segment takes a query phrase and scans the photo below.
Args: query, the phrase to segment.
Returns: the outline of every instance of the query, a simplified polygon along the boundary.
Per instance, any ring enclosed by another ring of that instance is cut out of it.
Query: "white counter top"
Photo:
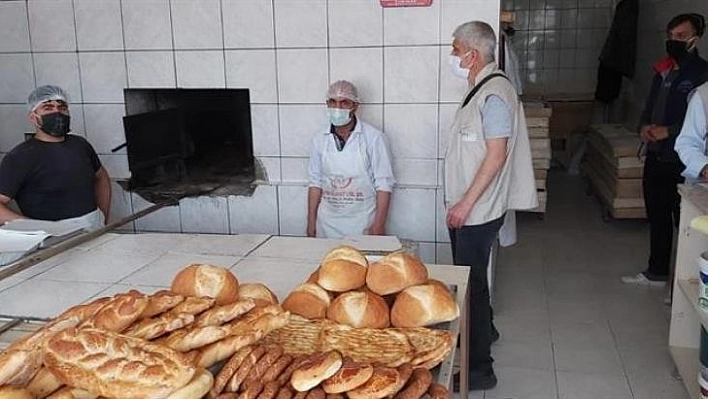
[[[352,241],[261,235],[149,234],[112,234],[106,234],[62,253],[17,274],[0,281],[0,317],[15,318],[50,318],[70,307],[97,297],[108,296],[134,289],[148,294],[168,287],[177,272],[190,263],[206,263],[229,268],[241,282],[260,282],[266,284],[281,300],[315,270],[326,253],[336,245],[351,244],[368,253],[387,252],[393,250],[392,245],[399,242],[391,237],[367,237]],[[463,316],[450,323],[450,330],[455,338],[461,337],[461,363],[466,365],[467,335],[464,327],[466,311],[466,296],[469,274],[469,268],[446,265],[427,265],[430,277],[451,284]],[[451,356],[438,371],[437,382],[450,384],[453,368]]]
[[[682,197],[685,198],[692,203],[704,214],[708,214],[708,188],[703,188],[695,185],[681,184],[678,187],[679,192]]]
[[[148,294],[169,287],[173,277],[179,270],[191,263],[207,263],[228,268],[243,282],[261,282],[267,284],[281,300],[297,285],[303,282],[316,269],[321,259],[330,249],[343,244],[352,244],[366,251],[391,251],[399,241],[393,237],[375,237],[361,238],[357,241],[275,236],[256,234],[228,235],[150,233],[146,234],[122,234],[108,233],[31,267],[22,272],[0,281],[0,316],[50,318],[69,307],[99,296],[107,296],[133,288]]]
[[[150,293],[168,287],[177,271],[191,263],[209,263],[233,269],[238,262],[272,236],[266,235],[247,235],[165,234],[119,234],[109,233],[49,259],[0,282],[0,316],[50,318],[72,305],[78,304],[98,296],[104,296],[134,288],[146,293]]]

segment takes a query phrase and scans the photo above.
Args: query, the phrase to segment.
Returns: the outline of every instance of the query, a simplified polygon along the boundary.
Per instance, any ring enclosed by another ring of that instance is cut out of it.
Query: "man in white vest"
[[[330,123],[315,134],[312,141],[308,169],[309,179],[308,200],[307,235],[311,237],[340,238],[347,236],[372,235],[384,235],[392,190],[395,182],[389,149],[385,135],[379,130],[357,117],[356,112],[360,101],[357,88],[349,81],[341,80],[330,84],[327,95],[327,113]]]
[[[480,21],[471,21],[458,26],[454,32],[450,61],[453,72],[468,81],[469,87],[458,108],[447,142],[444,177],[446,217],[451,242],[454,264],[470,267],[471,290],[469,307],[470,327],[470,348],[469,381],[471,390],[486,390],[496,386],[497,380],[493,370],[490,350],[491,342],[491,312],[487,279],[487,266],[492,245],[503,223],[507,211],[530,209],[538,205],[532,166],[530,147],[522,105],[513,86],[495,62],[496,36],[490,25]]]

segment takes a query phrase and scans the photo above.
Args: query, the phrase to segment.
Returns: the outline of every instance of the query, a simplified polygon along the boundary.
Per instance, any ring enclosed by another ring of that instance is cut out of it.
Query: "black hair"
[[[705,31],[706,25],[705,19],[701,14],[695,13],[687,13],[678,15],[672,18],[667,25],[667,33],[676,27],[688,21],[692,26],[698,37],[702,37]]]

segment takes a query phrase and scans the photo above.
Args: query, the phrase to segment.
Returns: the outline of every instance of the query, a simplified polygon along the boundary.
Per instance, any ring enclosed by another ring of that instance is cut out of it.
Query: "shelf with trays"
[[[681,377],[688,392],[691,393],[696,393],[690,397],[695,397],[699,394],[698,375],[700,370],[699,355],[699,350],[695,348],[675,347],[671,346],[669,349],[676,366],[677,370]]]
[[[671,318],[669,337],[669,349],[678,371],[691,397],[699,397],[700,393],[697,379],[700,368],[699,353],[701,326],[708,328],[708,312],[703,311],[698,305],[699,285],[699,268],[697,260],[702,252],[708,250],[708,236],[690,227],[690,222],[696,217],[708,214],[708,190],[684,185],[680,185],[679,190],[681,197],[681,211],[678,238]]]
[[[702,326],[708,330],[708,311],[700,307],[698,303],[699,291],[699,283],[698,279],[678,279],[678,285],[681,291],[685,295],[689,302],[693,305],[697,315],[701,322]]]

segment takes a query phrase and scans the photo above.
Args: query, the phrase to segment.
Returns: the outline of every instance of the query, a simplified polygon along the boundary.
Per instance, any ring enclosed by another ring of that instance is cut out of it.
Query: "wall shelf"
[[[697,393],[691,397],[698,397],[699,390],[698,379],[698,373],[700,369],[699,356],[698,349],[693,348],[677,347],[670,346],[670,352],[678,370],[689,393]]]
[[[696,314],[700,320],[702,326],[708,330],[708,311],[704,310],[698,305],[699,287],[699,283],[698,279],[679,279],[678,283],[680,290],[685,296],[689,302],[693,304],[696,311]]]
[[[690,223],[694,218],[708,213],[708,190],[684,185],[680,185],[679,190],[681,197],[681,212],[678,239],[669,340],[669,349],[679,373],[690,396],[697,399],[700,395],[698,380],[698,374],[701,368],[699,357],[701,326],[708,328],[708,313],[699,307],[698,303],[699,287],[699,268],[697,260],[702,252],[708,249],[708,236],[691,228]]]

